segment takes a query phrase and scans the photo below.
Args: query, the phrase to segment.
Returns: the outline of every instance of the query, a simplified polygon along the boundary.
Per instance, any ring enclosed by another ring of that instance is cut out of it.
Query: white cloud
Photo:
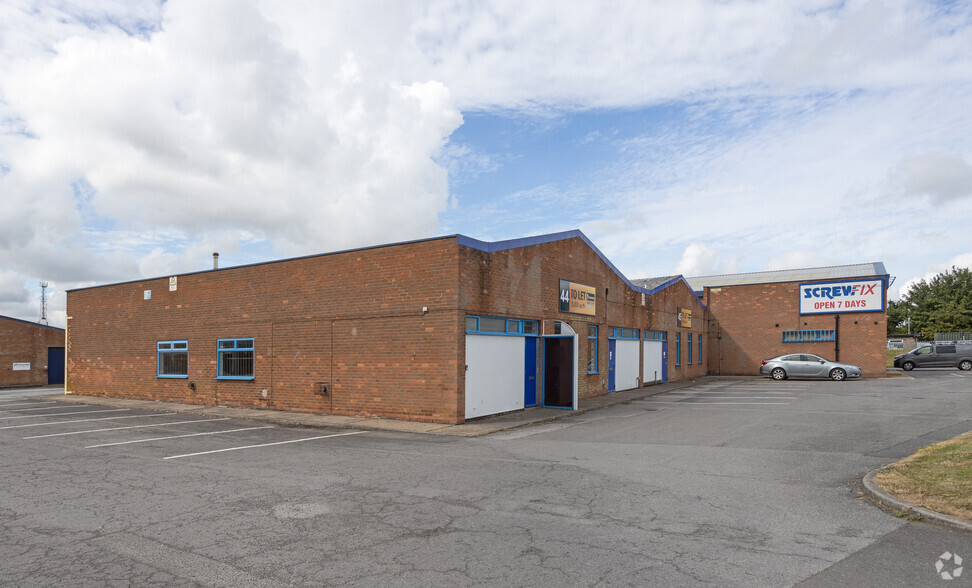
[[[738,256],[725,256],[702,242],[693,242],[685,249],[674,273],[690,277],[695,276],[735,273],[739,271],[739,261]]]
[[[773,256],[767,260],[763,269],[766,271],[820,267],[838,265],[829,258],[821,255],[817,252],[809,251],[789,251],[779,255]]]
[[[961,238],[953,229],[970,221],[967,205],[972,122],[966,103],[972,87],[968,8],[905,0],[832,2],[828,0],[729,2],[708,0],[662,3],[622,0],[610,8],[584,1],[455,3],[450,0],[322,3],[274,1],[58,2],[13,0],[0,4],[0,266],[8,273],[6,297],[29,318],[35,311],[17,289],[44,278],[63,288],[199,269],[215,248],[251,262],[255,251],[274,257],[435,235],[440,214],[450,206],[489,231],[502,224],[510,207],[521,212],[517,235],[582,225],[616,263],[665,272],[683,260],[686,268],[758,268],[781,252],[817,253],[844,263],[897,255],[912,265],[902,241],[936,238],[943,249]],[[596,129],[585,140],[618,147],[618,160],[585,185],[516,186],[495,208],[469,209],[448,193],[447,171],[458,181],[503,171],[507,153],[447,142],[466,110],[503,112],[557,126],[564,112],[616,107],[637,108],[660,104],[689,105],[683,117],[626,143]],[[940,204],[912,231],[901,223],[901,212],[881,202],[890,194],[925,195]],[[580,216],[563,215],[562,200],[577,197],[586,203]],[[710,250],[689,254],[694,241]]]

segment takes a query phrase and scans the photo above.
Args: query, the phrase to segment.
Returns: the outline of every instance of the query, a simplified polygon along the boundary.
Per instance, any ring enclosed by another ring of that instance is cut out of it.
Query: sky
[[[972,3],[919,0],[847,1],[456,1],[120,0],[37,1],[5,0],[0,6],[0,315],[38,320],[42,280],[48,283],[49,322],[63,327],[67,289],[208,270],[216,250],[222,267],[458,233],[488,242],[580,228],[628,278],[744,272],[882,261],[894,279],[888,295],[896,299],[913,283],[955,266],[972,267]]]

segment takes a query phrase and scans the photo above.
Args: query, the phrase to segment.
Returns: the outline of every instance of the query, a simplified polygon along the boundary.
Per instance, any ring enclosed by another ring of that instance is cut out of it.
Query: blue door
[[[609,342],[608,373],[608,392],[615,392],[615,376],[616,354],[616,340],[610,338]]]
[[[662,383],[667,382],[667,340],[662,340]]]
[[[65,349],[62,347],[48,347],[48,384],[64,384],[64,373]]]
[[[537,337],[525,337],[525,348],[524,363],[525,367],[524,378],[524,406],[527,407],[537,406]]]

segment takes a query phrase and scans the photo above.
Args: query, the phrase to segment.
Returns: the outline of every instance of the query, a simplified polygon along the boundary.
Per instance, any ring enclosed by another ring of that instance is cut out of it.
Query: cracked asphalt
[[[56,395],[0,389],[0,584],[15,586],[363,586],[546,585],[755,586],[942,585],[934,564],[944,551],[972,558],[972,536],[932,524],[900,520],[862,497],[859,480],[868,472],[928,444],[972,430],[972,373],[932,370],[883,379],[845,382],[751,379],[708,379],[695,386],[547,423],[472,439],[396,432],[269,426],[265,423],[133,410],[103,413],[104,408],[59,402]],[[966,575],[944,585],[972,582]]]

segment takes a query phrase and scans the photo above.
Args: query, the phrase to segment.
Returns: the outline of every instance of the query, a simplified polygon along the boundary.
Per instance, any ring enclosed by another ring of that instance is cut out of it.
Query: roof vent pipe
[[[213,256],[213,268],[214,270],[218,269],[218,263],[219,253],[214,251]]]

